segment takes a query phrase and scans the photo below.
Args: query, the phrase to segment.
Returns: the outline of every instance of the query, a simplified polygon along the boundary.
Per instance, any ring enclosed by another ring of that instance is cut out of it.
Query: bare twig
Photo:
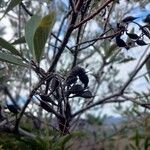
[[[82,21],[78,23],[78,24],[74,26],[74,29],[78,28],[80,26],[93,18],[103,10],[107,5],[113,1],[115,0],[110,0],[106,1],[98,10],[95,11],[97,12],[95,12],[86,18]]]

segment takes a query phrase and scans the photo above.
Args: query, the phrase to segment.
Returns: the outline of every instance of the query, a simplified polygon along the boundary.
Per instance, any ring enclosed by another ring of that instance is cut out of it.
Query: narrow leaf
[[[6,62],[17,65],[21,66],[25,66],[23,67],[27,66],[25,63],[24,64],[22,60],[18,58],[13,55],[6,53],[4,53],[0,52],[0,61]]]
[[[117,49],[117,45],[115,43],[111,45],[110,46],[106,52],[106,57],[108,58],[114,54],[114,53]]]
[[[1,19],[10,11],[16,6],[21,3],[22,0],[11,0],[7,8],[6,9],[6,10],[4,14]]]
[[[25,30],[25,39],[28,45],[30,51],[34,58],[35,58],[34,48],[33,43],[33,38],[36,30],[41,19],[41,17],[36,15],[35,15],[33,16],[32,16],[30,20],[26,23]]]
[[[35,32],[33,40],[34,44],[34,51],[36,58],[36,59],[39,63],[42,56],[44,50],[45,44],[47,40],[49,33],[51,30],[54,23],[55,16],[55,12],[51,12],[50,14],[42,18],[42,19]]]
[[[21,56],[21,55],[15,47],[5,40],[1,38],[0,39],[0,45],[3,49],[4,48],[8,50],[15,55]]]

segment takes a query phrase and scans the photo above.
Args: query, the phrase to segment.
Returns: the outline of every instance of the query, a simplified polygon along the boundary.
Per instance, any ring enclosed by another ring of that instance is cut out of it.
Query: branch
[[[102,40],[110,38],[112,38],[117,35],[121,32],[121,30],[116,32],[113,34],[103,37],[106,33],[107,33],[112,29],[110,29],[106,31],[99,36],[99,37],[89,40],[83,42],[75,45],[76,46],[71,47],[71,49],[77,46],[82,45],[84,44],[93,42],[92,45],[93,45],[93,43],[95,44],[98,40]],[[91,44],[90,44],[86,46],[86,48],[90,46],[91,46]],[[82,49],[81,47],[81,51],[84,47],[85,50],[84,46]]]
[[[62,42],[59,38],[60,33],[61,33],[62,28],[67,17],[70,15],[71,11],[69,11],[63,18],[60,26],[56,37],[53,33],[52,35],[56,38],[55,43],[56,48],[57,46],[57,42],[59,42],[57,41]],[[55,47],[54,50],[54,54],[56,50],[56,49]],[[70,50],[68,46],[66,46],[69,50]]]
[[[136,75],[142,68],[148,60],[149,58],[150,60],[150,53],[149,53],[141,64],[142,65],[138,65],[140,66],[131,74],[131,76],[124,85],[120,92],[123,93],[127,87],[132,81],[133,79]]]
[[[59,50],[52,63],[52,64],[49,69],[48,72],[51,72],[55,67],[56,66],[59,59],[64,50],[65,47],[68,42],[69,38],[71,34],[74,29],[73,26],[76,21],[77,17],[77,14],[73,13],[72,12],[72,17],[70,23],[70,24],[67,31],[63,41],[62,42],[61,47],[60,45],[60,50]]]
[[[21,4],[20,4],[25,11],[29,16],[33,16],[33,15],[26,7],[22,1]]]
[[[111,95],[94,103],[89,105],[86,107],[78,111],[73,114],[72,113],[72,118],[73,118],[78,115],[90,109],[91,108],[92,108],[98,105],[102,104],[106,101],[112,98],[114,98],[120,96],[120,93],[116,93],[116,94]]]
[[[74,0],[69,0],[70,4],[71,7],[74,13],[76,12],[75,7],[75,5]]]
[[[115,1],[113,1],[113,2],[108,13],[108,15],[105,21],[104,27],[104,31],[105,33],[108,23],[112,10],[115,3]]]
[[[78,28],[80,26],[93,18],[103,10],[107,5],[113,1],[115,0],[107,0],[109,1],[105,1],[107,2],[105,3],[95,12],[88,17],[84,19],[84,20],[80,22],[76,25],[75,24],[74,29]]]
[[[39,82],[37,85],[31,92],[28,99],[27,100],[21,112],[20,113],[18,118],[17,119],[15,127],[15,130],[18,131],[19,127],[19,123],[20,123],[22,116],[23,118],[24,113],[32,98],[35,93],[38,89],[45,81],[46,80],[52,77],[53,76],[49,76]]]
[[[91,108],[92,108],[98,105],[102,104],[108,100],[113,98],[121,96],[124,92],[125,90],[132,81],[133,79],[136,75],[141,69],[148,60],[150,58],[150,54],[149,53],[139,67],[135,70],[131,76],[124,85],[120,91],[115,94],[109,96],[94,103],[90,105],[89,105],[86,107],[76,112],[72,115],[72,118],[90,109]],[[146,107],[150,107],[148,106],[146,105]]]

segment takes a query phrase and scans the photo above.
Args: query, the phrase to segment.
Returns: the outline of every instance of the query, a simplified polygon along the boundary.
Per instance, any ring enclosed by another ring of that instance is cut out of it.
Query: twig
[[[41,85],[45,82],[45,80],[49,79],[51,76],[48,76],[47,78],[40,81],[37,85],[31,92],[28,99],[27,100],[19,115],[16,122],[15,129],[17,132],[19,128],[19,124],[24,113],[31,100],[33,96]]]
[[[84,20],[80,22],[76,25],[75,24],[74,29],[78,28],[80,26],[90,20],[102,11],[107,5],[113,1],[115,0],[109,0],[107,1],[95,12],[88,17],[84,19]]]
[[[74,0],[69,0],[70,4],[71,7],[74,13],[76,12]]]
[[[21,4],[20,4],[25,11],[29,16],[33,16],[33,15],[26,7],[22,1]]]
[[[108,13],[108,15],[105,21],[104,27],[104,31],[105,33],[108,23],[112,10],[115,3],[115,1],[113,1],[113,2]]]
[[[112,98],[120,96],[120,93],[116,93],[116,94],[111,95],[94,103],[89,105],[82,109],[78,111],[73,114],[72,113],[72,118],[73,118],[81,113],[85,112],[86,110],[90,110],[89,109],[101,104],[102,104],[106,101]]]
[[[55,47],[56,47],[57,47],[57,42],[59,42],[57,41],[62,42],[59,38],[59,36],[61,32],[62,28],[67,17],[70,15],[71,11],[69,11],[63,18],[60,26],[56,37],[53,33],[53,37],[54,35],[56,39],[55,42]],[[55,48],[54,49],[54,54],[55,56],[56,49],[57,48]],[[71,51],[69,47],[66,45],[67,48]]]
[[[135,70],[133,72],[130,77],[124,85],[120,92],[123,93],[124,91],[132,81],[133,79],[136,75],[141,69],[143,67],[150,57],[150,52],[145,59],[141,64],[142,65],[138,65],[140,66]]]
[[[71,34],[74,29],[73,26],[76,21],[77,17],[77,14],[73,13],[72,12],[72,17],[70,23],[70,24],[66,33],[63,41],[60,47],[60,49],[54,59],[51,66],[50,67],[48,71],[49,72],[51,72],[55,67],[56,66],[59,59],[64,50],[64,48],[65,48]]]
[[[124,85],[120,91],[115,94],[111,95],[107,97],[92,104],[87,106],[87,107],[84,108],[76,112],[72,115],[72,118],[80,114],[81,113],[85,112],[86,110],[90,110],[89,109],[101,104],[102,104],[108,100],[113,98],[121,96],[124,92],[125,90],[132,81],[133,79],[136,75],[141,69],[150,57],[150,54],[148,54],[144,61],[143,61],[139,67],[135,70],[131,76]]]
[[[56,41],[60,41],[58,42],[63,43],[63,41],[58,38],[54,33],[51,33],[52,36],[58,40]],[[72,54],[73,52],[73,50],[67,46],[67,44],[65,46]],[[58,47],[59,49],[61,48],[59,47]]]

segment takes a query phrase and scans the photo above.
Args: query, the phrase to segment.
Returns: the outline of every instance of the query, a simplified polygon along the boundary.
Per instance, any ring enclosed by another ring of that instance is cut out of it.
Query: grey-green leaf
[[[16,55],[21,56],[21,55],[15,47],[11,44],[2,38],[0,38],[0,45],[1,47],[6,49],[12,53],[12,54]]]
[[[6,62],[17,65],[26,67],[27,65],[25,63],[24,64],[22,60],[11,54],[5,53],[0,52],[0,61]]]
[[[28,45],[30,51],[34,58],[35,58],[34,47],[33,43],[33,39],[34,35],[39,23],[40,23],[41,17],[36,15],[34,15],[34,17],[33,15],[27,23],[26,22],[25,31],[25,39]]]
[[[37,61],[40,62],[42,55],[44,50],[45,44],[47,40],[49,33],[51,30],[54,23],[55,17],[55,13],[54,11],[50,13],[44,17],[42,19],[40,22],[40,23],[37,28],[34,35],[34,51],[36,58]]]
[[[10,11],[16,6],[22,2],[22,0],[11,0],[9,4],[4,13],[4,14],[1,19]]]

